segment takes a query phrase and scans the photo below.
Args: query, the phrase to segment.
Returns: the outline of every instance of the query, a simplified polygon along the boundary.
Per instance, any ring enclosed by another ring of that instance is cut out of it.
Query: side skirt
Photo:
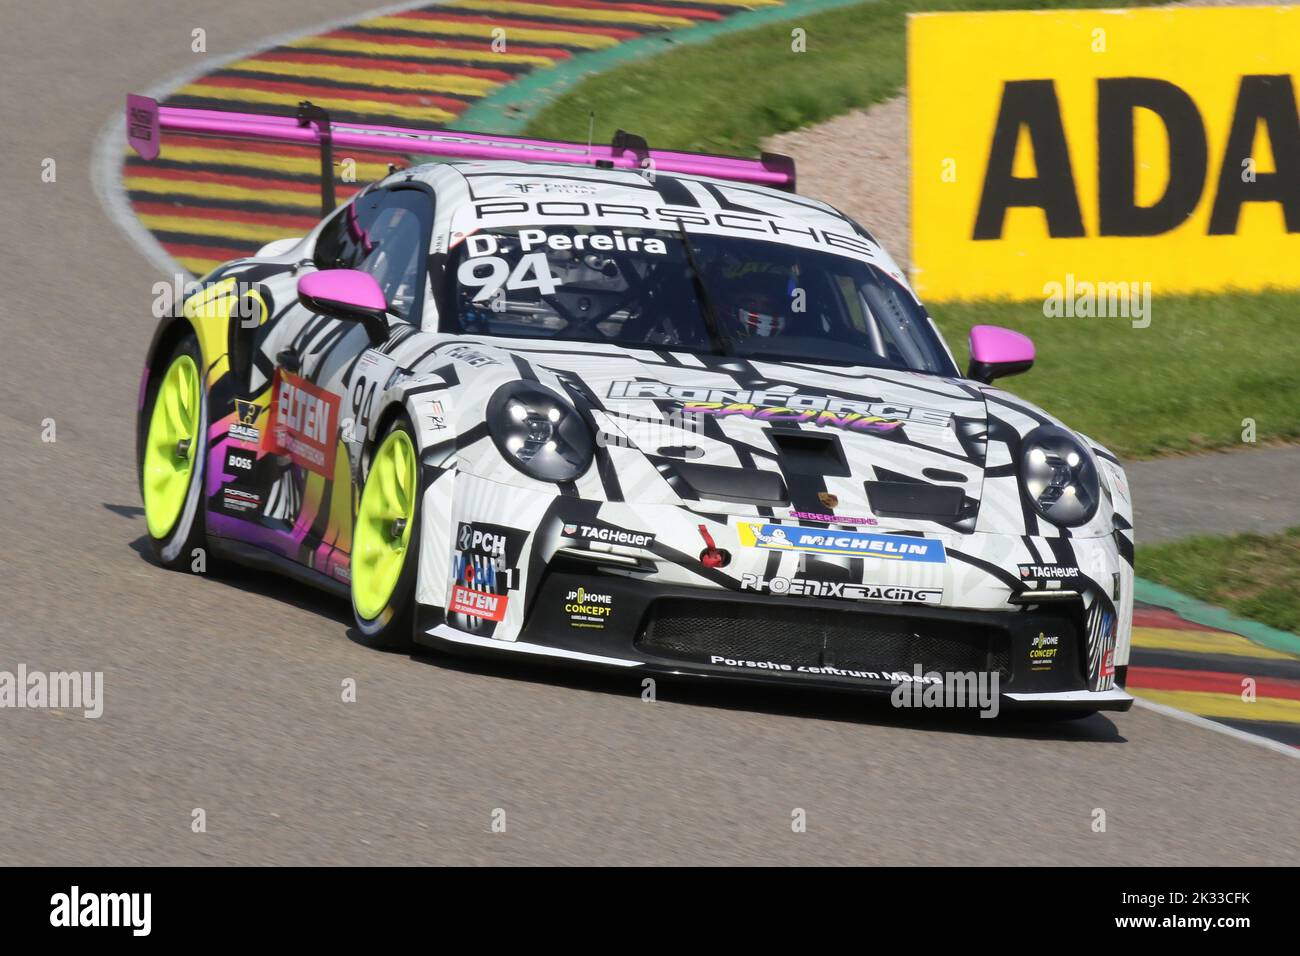
[[[206,539],[210,551],[215,555],[241,565],[278,574],[316,588],[344,600],[351,600],[350,587],[320,572],[305,567],[282,556],[252,545],[209,534]]]

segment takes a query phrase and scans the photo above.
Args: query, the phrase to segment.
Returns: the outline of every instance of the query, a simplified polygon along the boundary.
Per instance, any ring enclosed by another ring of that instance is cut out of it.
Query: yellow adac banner
[[[1152,293],[1300,286],[1300,6],[930,14],[913,15],[908,30],[913,278],[920,294],[932,300],[987,298],[1033,299],[1072,283],[1148,283]]]

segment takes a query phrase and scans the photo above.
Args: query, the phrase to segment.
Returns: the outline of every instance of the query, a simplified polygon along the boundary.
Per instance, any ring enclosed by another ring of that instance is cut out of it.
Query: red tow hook
[[[717,568],[724,567],[729,563],[731,556],[727,551],[718,549],[706,525],[700,524],[698,528],[706,546],[699,556],[700,563],[707,568]]]

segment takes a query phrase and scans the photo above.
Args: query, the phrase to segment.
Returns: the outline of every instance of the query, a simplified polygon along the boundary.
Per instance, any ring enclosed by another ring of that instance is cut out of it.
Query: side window
[[[873,340],[878,335],[883,346],[884,354],[893,364],[920,370],[938,371],[940,367],[935,358],[925,347],[926,338],[924,328],[918,328],[924,321],[923,313],[913,304],[909,303],[903,290],[881,276],[876,281],[862,286],[862,296],[874,320]]]
[[[333,215],[318,237],[314,253],[314,262],[318,269],[355,269],[364,252],[361,240],[364,233],[358,221],[359,214],[358,207],[366,207],[369,196],[363,195],[349,203]]]
[[[420,307],[424,299],[425,267],[431,227],[431,219],[428,196],[422,191],[408,189],[395,191],[382,198],[390,200],[380,206],[367,231],[368,240],[357,268],[375,276],[392,310],[408,321],[418,324]]]
[[[425,296],[427,255],[433,215],[432,202],[428,194],[419,188],[398,188],[372,191],[357,198],[334,217],[321,233],[316,246],[315,263],[319,269],[342,268],[363,270],[376,278],[392,311],[408,322],[419,325]]]

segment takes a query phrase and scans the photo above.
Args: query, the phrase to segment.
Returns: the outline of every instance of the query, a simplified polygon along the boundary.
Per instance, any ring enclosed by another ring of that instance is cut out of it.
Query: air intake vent
[[[686,487],[680,490],[692,492],[697,498],[757,505],[785,505],[788,501],[788,491],[782,478],[778,473],[680,461],[672,462],[670,478],[674,473]]]
[[[816,476],[834,476],[849,477],[851,473],[837,436],[798,431],[769,430],[768,435],[774,447],[780,455],[784,467],[789,473]]]
[[[730,603],[706,600],[673,598],[656,600],[635,642],[638,647],[663,656],[695,659],[712,655],[759,660],[763,659],[804,666],[825,666],[911,673],[918,663],[924,671],[999,671],[1005,677],[1011,673],[1010,640],[1005,628],[969,622],[956,626],[953,621],[931,619],[903,613],[878,613],[856,609],[834,610],[811,606]]]
[[[964,494],[962,488],[931,485],[921,482],[869,481],[864,483],[872,512],[881,517],[897,517],[944,521],[952,520],[960,515]]]

